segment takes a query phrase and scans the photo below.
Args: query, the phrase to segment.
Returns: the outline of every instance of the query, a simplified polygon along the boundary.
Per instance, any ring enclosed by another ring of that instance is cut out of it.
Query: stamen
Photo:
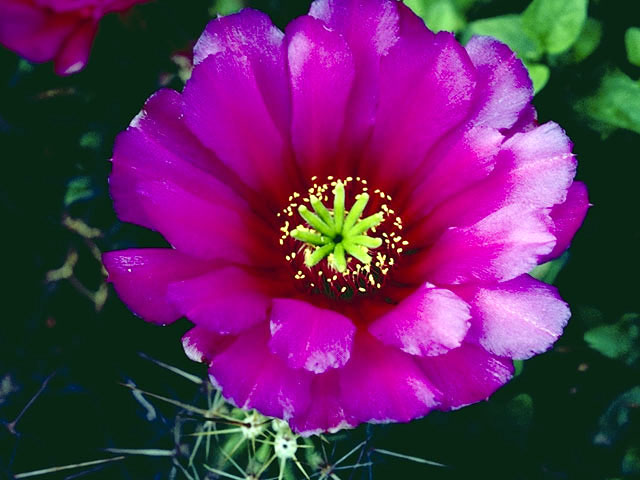
[[[344,222],[343,231],[350,231],[362,214],[369,200],[369,195],[363,192],[359,197],[348,214]]]
[[[342,182],[337,182],[334,191],[334,212],[329,211],[318,197],[313,194],[309,196],[310,203],[316,214],[311,213],[305,206],[299,206],[298,211],[307,224],[318,232],[306,232],[299,226],[290,233],[294,239],[319,247],[312,252],[308,252],[304,262],[309,267],[313,267],[328,256],[331,266],[339,272],[344,272],[347,267],[346,253],[365,264],[371,263],[371,257],[367,252],[367,248],[378,248],[382,242],[378,243],[376,239],[361,235],[368,230],[380,224],[385,218],[381,211],[362,220],[359,220],[369,200],[369,194],[361,193],[343,221],[345,209],[344,202],[345,197]],[[335,212],[339,220],[336,222]],[[366,245],[362,244],[363,239]]]
[[[334,262],[339,272],[344,272],[346,269],[347,263],[346,265],[345,249],[342,243],[340,243],[335,247],[334,254]]]
[[[332,242],[317,248],[312,253],[307,255],[305,259],[305,264],[309,267],[313,267],[335,250],[334,249],[336,245]]]
[[[357,259],[361,262],[365,264],[370,264],[372,259],[370,255],[368,255],[366,248],[356,244],[349,240],[345,240],[343,243],[346,252]]]
[[[357,236],[378,225],[384,220],[384,215],[380,212],[363,219],[350,229],[349,234],[355,236]],[[346,227],[346,221],[345,223],[345,229]]]
[[[305,223],[294,226],[286,219],[281,229],[283,233],[278,242],[286,249],[285,257],[294,269],[294,278],[301,281],[314,291],[326,294],[331,297],[348,299],[354,296],[381,288],[385,278],[402,251],[396,244],[407,245],[400,236],[401,220],[389,206],[391,197],[378,189],[374,190],[375,195],[370,197],[366,180],[356,177],[341,179],[327,178],[327,183],[317,182],[315,176],[306,196],[295,193],[290,196],[288,205],[277,216],[293,217],[296,210]],[[374,213],[362,218],[368,206]],[[358,186],[359,190],[347,196],[347,191]],[[350,209],[346,208],[349,197],[354,200]],[[372,255],[373,249],[381,249]]]
[[[290,232],[290,235],[297,240],[314,245],[319,246],[327,244],[327,237],[321,235],[317,233],[307,230],[303,230],[304,227],[298,227],[298,228]]]
[[[334,235],[333,229],[323,222],[320,218],[310,211],[308,209],[306,206],[303,205],[298,208],[298,212],[309,225],[313,228],[321,233],[330,237]]]
[[[353,237],[352,236],[351,241],[356,244],[361,245],[365,247],[375,249],[381,246],[383,242],[382,239],[363,235],[357,235]]]
[[[336,231],[341,231],[343,226],[344,218],[345,199],[345,195],[344,184],[340,181],[338,181],[333,191],[334,195],[334,215],[335,227]]]
[[[326,225],[331,228],[334,233],[335,231],[335,224],[333,218],[331,214],[324,205],[318,198],[311,194],[310,198],[310,203],[315,212]]]

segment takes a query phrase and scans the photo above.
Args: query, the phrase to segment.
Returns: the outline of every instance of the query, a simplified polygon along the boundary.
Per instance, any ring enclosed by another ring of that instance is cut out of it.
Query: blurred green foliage
[[[405,4],[411,8],[415,13],[423,19],[434,32],[443,31],[459,32],[465,27],[466,21],[464,13],[471,5],[474,1],[464,0],[406,0]]]
[[[595,444],[612,446],[631,426],[630,424],[633,418],[640,403],[640,386],[637,386],[615,398],[598,421],[598,427],[593,439]]]
[[[588,0],[533,0],[522,14],[522,22],[523,32],[539,44],[546,53],[557,54],[564,52],[576,42],[585,24]]]
[[[539,59],[542,55],[543,51],[539,42],[524,32],[524,25],[521,15],[510,14],[476,20],[470,23],[468,28],[462,37],[465,41],[473,35],[481,35],[494,37],[510,46],[518,55],[524,61],[534,61]]]
[[[593,126],[607,135],[616,128],[623,128],[640,133],[640,82],[631,78],[623,72],[616,70],[605,74],[597,91],[592,95],[580,100],[576,104],[577,110],[590,118]]]
[[[625,314],[616,322],[612,324],[603,324],[593,328],[585,332],[584,338],[588,345],[592,348],[608,358],[620,360],[632,367],[640,358],[640,315],[636,314]]]
[[[91,177],[83,176],[72,179],[68,184],[64,199],[64,203],[67,207],[78,201],[92,198],[95,193],[91,187]]]
[[[625,36],[625,42],[628,60],[632,64],[636,66],[640,66],[640,28],[635,27],[631,27],[626,31]]]
[[[578,63],[584,60],[592,54],[599,45],[602,37],[602,28],[601,24],[598,20],[591,18],[587,18],[580,34],[572,48],[572,58],[573,62]]]

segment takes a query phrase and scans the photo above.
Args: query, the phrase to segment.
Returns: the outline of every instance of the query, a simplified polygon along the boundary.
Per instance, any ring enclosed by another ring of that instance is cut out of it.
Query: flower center
[[[376,249],[382,245],[382,239],[365,235],[369,230],[379,225],[385,219],[381,211],[362,219],[361,218],[370,197],[367,193],[362,193],[356,196],[356,202],[348,213],[345,209],[345,189],[342,181],[337,181],[333,191],[333,212],[327,209],[320,198],[312,194],[308,198],[313,211],[301,204],[298,208],[298,213],[305,221],[307,225],[300,225],[289,233],[293,238],[315,248],[307,250],[305,257],[305,265],[311,268],[326,258],[330,265],[339,272],[344,272],[347,267],[347,261],[351,256],[364,264],[370,264],[372,259],[368,252],[368,248]]]
[[[312,290],[327,294],[332,297],[350,298],[357,293],[365,293],[381,288],[386,276],[407,243],[399,234],[402,227],[402,221],[389,206],[392,197],[377,189],[370,193],[365,179],[349,177],[343,180],[327,176],[327,183],[318,184],[314,176],[306,197],[296,192],[289,197],[290,204],[278,215],[285,218],[280,243],[287,251],[285,258],[294,267],[296,280],[301,280]],[[291,221],[297,217],[301,222]]]

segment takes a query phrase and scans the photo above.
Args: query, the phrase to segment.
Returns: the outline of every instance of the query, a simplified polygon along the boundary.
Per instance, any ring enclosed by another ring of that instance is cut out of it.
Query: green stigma
[[[362,193],[357,196],[355,202],[350,211],[345,211],[345,190],[344,185],[341,181],[337,181],[333,190],[333,209],[329,210],[318,197],[311,195],[309,200],[312,210],[303,205],[299,206],[298,211],[308,226],[300,225],[290,232],[290,237],[316,248],[306,250],[305,265],[310,268],[327,258],[330,265],[340,272],[345,272],[350,256],[366,265],[371,263],[372,259],[367,250],[380,247],[383,243],[381,239],[367,235],[367,231],[381,224],[384,220],[384,214],[380,212],[367,217],[361,218],[370,197],[367,193]]]

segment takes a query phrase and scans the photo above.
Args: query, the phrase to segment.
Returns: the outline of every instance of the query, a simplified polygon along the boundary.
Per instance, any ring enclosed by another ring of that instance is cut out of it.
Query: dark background
[[[196,374],[204,374],[204,368],[185,359],[178,338],[188,327],[186,320],[161,329],[132,316],[105,282],[95,251],[163,243],[155,234],[116,221],[107,190],[108,162],[115,135],[125,128],[147,97],[162,85],[182,88],[173,54],[187,52],[210,18],[211,1],[158,0],[135,8],[124,16],[110,15],[102,21],[87,70],[69,78],[55,77],[50,64],[32,66],[0,47],[0,193],[2,293],[0,299],[0,421],[10,424],[52,373],[47,387],[15,426],[16,434],[0,425],[0,478],[39,468],[106,457],[104,447],[173,448],[172,423],[175,408],[158,406],[161,414],[157,421],[146,421],[143,408],[119,382],[130,380],[148,390],[188,402],[197,396],[197,386],[140,357],[138,351]],[[640,382],[638,361],[608,358],[585,343],[584,332],[600,325],[615,324],[624,313],[639,312],[640,233],[637,166],[640,149],[640,135],[627,130],[616,130],[605,136],[574,108],[581,98],[594,93],[605,70],[616,67],[637,80],[640,70],[626,62],[624,31],[640,19],[630,8],[631,1],[591,2],[589,14],[603,24],[603,39],[594,54],[579,64],[553,65],[550,82],[534,99],[541,121],[554,120],[567,129],[579,160],[578,178],[588,184],[592,209],[573,243],[568,261],[555,282],[574,313],[565,334],[552,350],[525,363],[520,374],[489,401],[447,414],[435,413],[411,424],[373,427],[373,445],[447,464],[445,469],[377,456],[373,478],[611,479],[640,477],[640,402],[615,400]],[[90,474],[85,478],[166,479],[171,465],[166,458],[133,458]],[[249,3],[269,13],[280,27],[307,10],[309,2],[264,0]],[[470,20],[523,10],[529,2],[499,0],[475,4],[466,14]],[[47,272],[62,267],[70,252],[78,253],[73,278],[47,282]],[[99,235],[90,239],[64,225],[68,216],[99,230]],[[630,341],[637,330],[624,331]],[[68,478],[61,474],[38,478]]]

